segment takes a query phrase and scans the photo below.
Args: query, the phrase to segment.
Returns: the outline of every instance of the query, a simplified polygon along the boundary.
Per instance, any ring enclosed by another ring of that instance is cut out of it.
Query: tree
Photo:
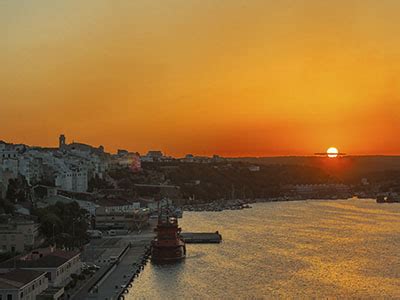
[[[41,232],[50,244],[54,241],[60,246],[64,246],[69,248],[78,247],[85,243],[87,240],[87,231],[88,227],[87,214],[85,210],[80,208],[77,202],[67,203],[58,202],[54,205],[52,205],[45,208],[37,209],[34,212],[39,218]]]
[[[7,214],[13,214],[15,210],[15,208],[13,204],[9,201],[6,199],[2,199],[0,196],[0,212]]]

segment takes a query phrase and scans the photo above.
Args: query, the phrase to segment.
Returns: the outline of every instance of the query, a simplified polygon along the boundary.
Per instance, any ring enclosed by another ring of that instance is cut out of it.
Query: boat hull
[[[165,247],[161,246],[153,245],[152,250],[151,260],[154,262],[172,262],[181,260],[185,258],[186,254],[186,250],[185,245],[181,245],[173,247]]]

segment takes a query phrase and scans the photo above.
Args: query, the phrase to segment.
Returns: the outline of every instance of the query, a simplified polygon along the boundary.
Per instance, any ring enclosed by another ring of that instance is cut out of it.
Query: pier
[[[78,292],[71,295],[70,299],[77,300],[89,299],[96,300],[105,299],[109,300],[124,299],[124,294],[128,293],[129,288],[134,284],[134,279],[138,277],[148,262],[151,248],[150,245],[154,235],[152,234],[131,235],[115,238],[106,238],[101,241],[94,241],[96,244],[101,242],[102,245],[110,245],[116,249],[109,249],[101,255],[101,260],[104,264],[101,268]],[[111,245],[111,239],[117,241]],[[96,257],[95,260],[97,263],[100,259]],[[115,252],[116,256],[112,257]],[[109,259],[106,259],[107,255]]]
[[[101,240],[93,240],[91,246],[87,248],[84,255],[85,261],[95,262],[101,265],[101,269],[80,288],[70,295],[70,299],[91,299],[95,300],[106,299],[111,300],[124,299],[129,290],[134,284],[135,279],[139,277],[149,260],[151,253],[151,242],[155,236],[152,232],[138,235],[131,235],[105,238]],[[181,233],[181,236],[185,243],[212,244],[216,244],[222,242],[222,235],[217,231],[215,232],[189,232]]]
[[[189,243],[187,244],[194,243],[220,243],[222,240],[222,235],[217,231],[213,233],[201,232],[195,233],[191,232],[181,233],[181,236],[185,243]]]

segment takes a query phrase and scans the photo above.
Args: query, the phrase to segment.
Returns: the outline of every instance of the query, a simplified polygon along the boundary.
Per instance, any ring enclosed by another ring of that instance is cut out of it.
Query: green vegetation
[[[9,200],[0,198],[0,214],[13,214],[15,210],[14,206]]]
[[[91,178],[88,183],[88,192],[92,192],[99,189],[112,189],[113,187],[114,186],[107,181],[97,176],[96,176],[92,178]]]
[[[54,243],[54,242],[60,247],[73,248],[82,246],[88,239],[86,232],[88,228],[87,218],[85,210],[80,208],[76,202],[65,204],[58,201],[55,205],[47,206],[49,207],[34,210],[33,214],[37,215],[39,219],[41,232],[49,244]]]
[[[209,202],[209,200],[239,198],[260,198],[280,195],[282,186],[287,184],[306,183],[318,183],[330,181],[335,181],[330,176],[318,169],[310,167],[271,165],[273,166],[261,166],[260,171],[253,172],[249,170],[249,164],[240,163],[214,165],[202,164],[183,164],[169,173],[167,177],[174,184],[181,186],[183,197],[187,198],[193,195],[198,199],[204,200],[204,202]],[[200,184],[194,184],[197,179]]]
[[[289,184],[336,182],[339,181],[318,168],[313,167],[290,165],[277,165],[261,166],[259,171],[253,172],[249,170],[251,163],[241,162],[230,162],[205,164],[201,163],[184,163],[178,161],[159,163],[142,163],[143,171],[140,173],[134,173],[127,170],[119,170],[108,173],[116,182],[119,188],[134,191],[137,196],[162,196],[170,192],[160,189],[155,189],[135,188],[134,184],[141,183],[174,185],[180,187],[180,197],[186,200],[194,196],[195,202],[204,203],[220,199],[244,198],[249,199],[278,196],[282,194],[282,186]]]
[[[6,199],[12,202],[16,201],[23,202],[27,200],[26,194],[27,186],[25,179],[20,178],[18,179],[10,179],[9,182],[7,191],[6,195]]]

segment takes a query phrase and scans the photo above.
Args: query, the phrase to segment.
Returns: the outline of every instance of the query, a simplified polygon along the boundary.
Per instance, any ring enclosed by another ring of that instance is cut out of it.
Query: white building
[[[164,155],[163,155],[162,151],[156,150],[150,150],[145,156],[141,156],[141,161],[145,162],[149,162],[160,161],[164,159]]]
[[[39,294],[48,288],[48,280],[46,277],[46,272],[41,271],[25,270],[19,269],[15,269],[0,275],[0,299],[9,300],[35,300]]]
[[[253,172],[257,172],[260,171],[261,167],[260,169],[260,166],[252,165],[254,166],[250,166],[248,167],[249,171]]]
[[[100,207],[96,208],[96,220],[95,218],[96,229],[124,229],[128,230],[139,229],[144,227],[148,225],[150,210],[148,209],[140,209],[140,203],[135,203],[131,205],[118,206]]]
[[[19,173],[18,164],[18,160],[13,158],[2,159],[1,167],[4,174],[5,173],[7,172],[9,174],[9,178],[15,179],[17,178]]]
[[[88,175],[86,170],[82,168],[74,168],[72,174],[72,191],[77,192],[86,192],[88,188]]]
[[[78,143],[66,144],[65,136],[60,136],[60,148],[51,148],[29,147],[22,145],[16,145],[5,143],[0,140],[0,170],[7,174],[7,179],[14,179],[21,175],[27,180],[28,184],[33,185],[41,181],[52,182],[57,187],[64,190],[74,192],[87,192],[89,179],[95,176],[102,178],[110,166],[111,155],[105,152],[102,146],[96,148],[89,145]],[[127,165],[140,169],[140,160],[129,152],[127,157],[120,157],[119,165]],[[2,180],[3,185],[6,180]]]
[[[55,186],[62,190],[71,191],[72,191],[72,172],[68,170],[63,170],[65,171],[58,171],[56,175],[55,176]]]
[[[31,156],[28,154],[24,154],[19,160],[19,173],[23,176],[24,176],[28,183],[29,184],[33,184],[40,181],[43,176],[42,164],[42,159],[37,157]]]
[[[113,157],[114,159],[115,164],[121,167],[126,168],[130,168],[135,171],[140,171],[141,169],[141,159],[139,155],[135,153],[129,153],[131,152],[123,153],[125,152],[120,152],[120,154]]]

